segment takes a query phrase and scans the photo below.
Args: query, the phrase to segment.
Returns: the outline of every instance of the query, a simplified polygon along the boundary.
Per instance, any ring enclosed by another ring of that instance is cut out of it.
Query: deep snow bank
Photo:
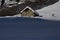
[[[47,7],[41,8],[43,9],[35,10],[40,14],[38,15],[43,15],[43,19],[51,19],[56,20],[60,20],[60,0],[58,2],[54,4]],[[52,17],[52,14],[56,15],[54,16],[56,17]]]

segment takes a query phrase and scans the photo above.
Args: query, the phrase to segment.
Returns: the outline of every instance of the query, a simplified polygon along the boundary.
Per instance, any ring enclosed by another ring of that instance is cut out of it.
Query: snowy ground
[[[47,7],[45,7],[39,10],[36,10],[39,14],[40,15],[44,16],[43,17],[43,19],[54,20],[60,20],[60,0],[58,2],[54,4]],[[51,15],[54,14],[54,16]]]
[[[35,18],[42,18],[42,19],[47,19],[47,20],[59,20],[60,21],[60,0],[58,2],[52,5],[48,6],[38,10],[36,10],[38,14],[39,13],[39,15],[43,16],[43,17],[35,17]],[[20,15],[14,15],[14,16],[6,16],[6,17],[21,17]],[[54,16],[51,15],[54,14]],[[0,17],[0,18],[3,18],[3,17]],[[5,17],[4,18],[5,18]]]
[[[54,4],[43,8],[42,9],[36,10],[38,14],[39,13],[39,15],[43,16],[43,17],[34,17],[34,18],[41,18],[41,19],[46,19],[46,20],[59,20],[60,21],[60,0],[57,3]],[[20,17],[20,15],[17,15],[17,17]],[[52,16],[54,14],[54,16]],[[16,15],[15,15],[16,18]],[[32,18],[33,18],[33,17]]]

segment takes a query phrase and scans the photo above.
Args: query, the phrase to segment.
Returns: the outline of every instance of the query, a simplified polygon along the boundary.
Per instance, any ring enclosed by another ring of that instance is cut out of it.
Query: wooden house
[[[31,8],[32,7],[26,6],[20,13],[21,17],[22,16],[34,17],[38,15],[38,13],[34,12],[36,11]]]

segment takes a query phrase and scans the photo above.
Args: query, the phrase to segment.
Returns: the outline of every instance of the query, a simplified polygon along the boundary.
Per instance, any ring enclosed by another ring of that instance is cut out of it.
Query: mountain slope
[[[54,4],[47,7],[41,8],[43,9],[36,10],[39,14],[43,16],[43,19],[47,19],[51,20],[49,19],[54,20],[60,20],[60,0],[58,2]],[[54,15],[54,16],[51,15],[55,14]]]

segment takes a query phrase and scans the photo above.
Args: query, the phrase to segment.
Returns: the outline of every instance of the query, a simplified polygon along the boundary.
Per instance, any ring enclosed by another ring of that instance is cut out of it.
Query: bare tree
[[[1,5],[2,6],[5,2],[5,0],[2,0]]]

